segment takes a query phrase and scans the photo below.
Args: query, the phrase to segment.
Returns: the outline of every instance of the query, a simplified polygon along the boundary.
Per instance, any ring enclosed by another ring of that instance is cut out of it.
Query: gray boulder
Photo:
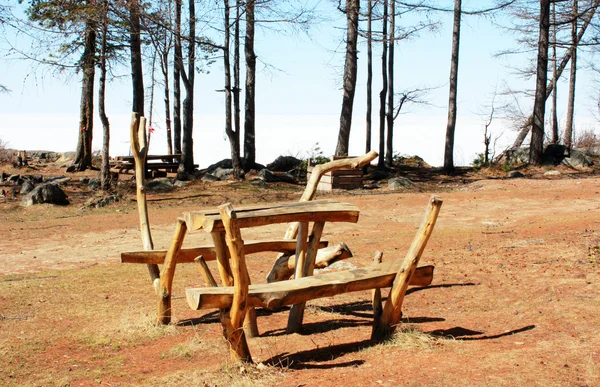
[[[69,201],[65,193],[58,185],[51,183],[44,183],[35,188],[25,196],[22,200],[22,205],[26,207],[36,204],[45,203],[60,205],[68,205]]]
[[[146,183],[146,188],[150,191],[169,191],[174,189],[175,187],[172,182],[171,179],[167,178],[158,178],[150,181]]]
[[[88,182],[88,188],[92,190],[96,190],[101,187],[99,186],[101,185],[99,179],[94,178],[90,178]]]
[[[278,156],[271,164],[267,164],[267,168],[271,171],[282,172],[286,172],[294,169],[300,165],[302,161],[292,156]]]
[[[211,174],[221,180],[226,180],[229,176],[233,175],[234,171],[233,168],[227,168],[217,167]]]
[[[414,186],[414,183],[410,180],[406,178],[402,177],[394,177],[388,180],[388,187],[393,190],[401,190],[410,188]]]
[[[296,179],[291,175],[287,173],[282,173],[276,174],[265,168],[259,172],[259,176],[266,182],[282,182],[286,183],[297,184]]]
[[[576,168],[589,167],[592,165],[592,161],[582,152],[578,150],[574,149],[570,152],[570,157],[566,157],[562,160],[562,164],[566,166]]]

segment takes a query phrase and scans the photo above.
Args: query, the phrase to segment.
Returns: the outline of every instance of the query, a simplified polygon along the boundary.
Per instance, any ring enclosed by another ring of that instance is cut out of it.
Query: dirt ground
[[[359,292],[309,302],[302,334],[284,335],[288,310],[272,313],[259,311],[260,337],[248,341],[257,366],[231,365],[215,311],[194,312],[188,309],[184,296],[185,287],[203,285],[194,265],[179,265],[175,274],[173,308],[175,323],[167,327],[154,326],[156,299],[145,266],[119,263],[120,251],[142,250],[136,206],[131,189],[121,201],[100,209],[79,210],[90,194],[84,185],[71,184],[68,193],[73,203],[66,207],[44,205],[24,208],[8,198],[0,202],[0,385],[81,386],[93,385],[302,386],[468,386],[600,386],[600,177],[593,169],[580,173],[563,169],[560,177],[542,177],[543,169],[526,171],[527,178],[512,179],[500,178],[503,173],[450,177],[413,170],[403,173],[417,183],[406,192],[391,191],[382,184],[380,188],[319,194],[319,198],[333,198],[354,204],[362,211],[358,224],[326,224],[324,238],[332,243],[347,242],[355,256],[347,261],[357,266],[370,266],[375,250],[383,250],[385,260],[402,258],[420,222],[428,198],[433,192],[445,199],[436,228],[421,262],[436,265],[432,287],[412,290],[404,302],[402,326],[389,342],[373,344],[369,341],[372,317],[369,292]],[[171,193],[149,195],[151,220],[155,249],[167,249],[177,216],[183,211],[211,207],[227,201],[242,203],[298,200],[304,187],[288,185],[258,187],[248,183],[194,183]],[[254,282],[263,281],[274,258],[273,254],[258,254],[247,258]],[[258,234],[279,237],[285,232],[285,224],[243,234],[250,240]],[[184,246],[191,246],[209,238],[201,233],[189,235]]]

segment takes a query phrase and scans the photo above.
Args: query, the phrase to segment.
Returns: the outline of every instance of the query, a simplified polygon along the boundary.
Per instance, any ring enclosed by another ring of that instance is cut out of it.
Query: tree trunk
[[[557,83],[558,79],[557,74],[557,54],[556,56],[557,41],[556,9],[554,2],[552,2],[552,52],[552,84],[555,85],[553,89],[552,96],[552,110],[551,143],[558,144],[559,140],[559,127],[558,123],[557,102]]]
[[[382,76],[382,88],[379,95],[380,102],[379,119],[379,149],[378,168],[384,168],[385,164],[385,134],[386,112],[386,105],[388,81],[387,72],[387,48],[388,50],[387,42],[388,36],[387,32],[388,16],[388,0],[383,0],[382,38],[382,58],[381,62]]]
[[[577,29],[578,0],[573,0],[573,17],[571,34],[572,32],[572,43],[570,48],[571,54],[569,89],[567,115],[564,135],[563,144],[570,150],[572,146],[574,115],[575,94],[577,63]]]
[[[460,33],[461,15],[461,0],[455,0],[454,7],[454,20],[452,40],[451,66],[449,84],[449,94],[448,117],[445,142],[444,165],[444,171],[449,172],[454,171],[454,161],[453,157],[455,133],[457,113],[457,90],[458,76],[459,54]]]
[[[92,166],[92,145],[93,123],[93,110],[95,65],[96,43],[96,23],[89,18],[86,21],[84,50],[81,61],[81,65],[83,72],[80,111],[79,132],[76,156],[68,171],[82,171]]]
[[[132,111],[136,113],[140,116],[144,116],[144,92],[141,48],[140,25],[140,13],[138,0],[129,0],[130,22],[130,41],[131,63],[131,67],[133,95]]]
[[[372,29],[373,7],[373,0],[367,0],[368,4],[367,19],[367,79],[366,114],[366,130],[365,153],[367,153],[371,150],[372,136],[372,80],[373,74],[372,67]]]
[[[195,70],[195,36],[196,23],[195,8],[195,4],[194,0],[189,0],[188,4],[189,18],[189,31],[187,51],[187,58],[188,64],[187,75],[181,70],[181,74],[185,88],[186,94],[183,104],[183,129],[182,156],[180,165],[178,171],[181,178],[181,172],[188,174],[193,174],[194,170],[193,139],[194,86]]]
[[[171,122],[170,105],[171,107],[170,98],[169,75],[169,54],[168,49],[166,44],[165,49],[161,56],[161,68],[163,76],[164,88],[164,101],[165,113],[166,135],[168,153],[169,155],[173,154],[173,148],[172,129]]]
[[[236,135],[237,143],[237,154],[238,160],[241,156],[240,151],[241,143],[240,145],[241,123],[240,92],[240,25],[241,9],[242,5],[240,1],[236,0],[236,15],[234,27],[234,69],[233,73],[234,85],[232,90],[233,96],[234,124],[234,131]],[[242,171],[240,168],[240,175]]]
[[[109,121],[105,109],[106,69],[107,32],[108,2],[107,0],[103,1],[103,15],[101,44],[100,61],[99,95],[99,114],[103,127],[102,165],[101,168],[101,186],[104,191],[110,190],[111,186],[111,179],[109,157],[110,127]]]
[[[540,0],[540,25],[538,45],[536,87],[533,114],[532,131],[530,149],[530,163],[534,165],[541,165],[543,161],[544,129],[545,108],[547,81],[548,58],[549,30],[550,0]]]
[[[182,0],[175,0],[175,28],[174,55],[173,78],[174,101],[173,104],[173,135],[174,151],[177,155],[182,153],[182,143],[181,134],[182,130],[181,113],[181,75],[183,59],[181,36],[181,22]]]
[[[224,22],[225,26],[224,35],[224,47],[223,51],[224,65],[226,105],[225,108],[225,131],[230,143],[231,158],[235,176],[239,178],[242,174],[242,170],[240,161],[239,138],[238,134],[233,130],[232,115],[232,89],[231,85],[230,44],[230,9],[229,0],[224,0]]]
[[[244,145],[245,171],[254,168],[256,157],[255,132],[255,85],[256,63],[256,56],[254,50],[255,28],[255,0],[248,0],[246,4],[246,24],[245,47],[246,75],[245,106],[244,139]]]
[[[386,155],[386,164],[391,167],[393,164],[393,144],[394,122],[394,56],[395,34],[395,0],[389,1],[390,10],[389,13],[389,21],[390,25],[388,45],[388,96],[387,119]]]
[[[335,154],[337,156],[348,156],[353,106],[357,76],[357,50],[358,30],[359,0],[346,0],[347,34],[346,53],[344,71],[344,82],[343,87],[344,91],[340,119],[340,126]]]

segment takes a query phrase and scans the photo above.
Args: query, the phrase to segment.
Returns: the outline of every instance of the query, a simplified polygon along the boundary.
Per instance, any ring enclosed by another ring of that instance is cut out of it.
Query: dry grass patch
[[[416,327],[411,325],[400,325],[390,338],[379,344],[371,348],[378,351],[384,351],[391,347],[406,351],[415,350],[425,351],[430,350],[434,350],[442,347],[449,343],[455,343],[455,340],[447,338],[441,338],[422,331]]]
[[[237,387],[255,387],[270,386],[277,384],[277,380],[282,378],[283,370],[278,368],[261,364],[256,365],[244,364],[230,364],[213,371],[203,370],[198,370],[183,372],[181,371],[158,378],[150,379],[141,384],[147,386],[189,386],[212,387],[222,386]]]

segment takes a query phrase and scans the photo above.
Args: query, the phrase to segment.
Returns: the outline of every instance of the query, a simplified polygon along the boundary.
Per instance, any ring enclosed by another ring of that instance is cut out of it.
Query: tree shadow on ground
[[[498,339],[499,338],[516,334],[528,331],[537,327],[534,325],[529,325],[524,327],[505,332],[498,334],[492,335],[476,336],[485,333],[484,331],[476,331],[468,329],[461,327],[456,327],[448,329],[440,330],[435,330],[428,333],[437,337],[448,338],[465,341]]]

